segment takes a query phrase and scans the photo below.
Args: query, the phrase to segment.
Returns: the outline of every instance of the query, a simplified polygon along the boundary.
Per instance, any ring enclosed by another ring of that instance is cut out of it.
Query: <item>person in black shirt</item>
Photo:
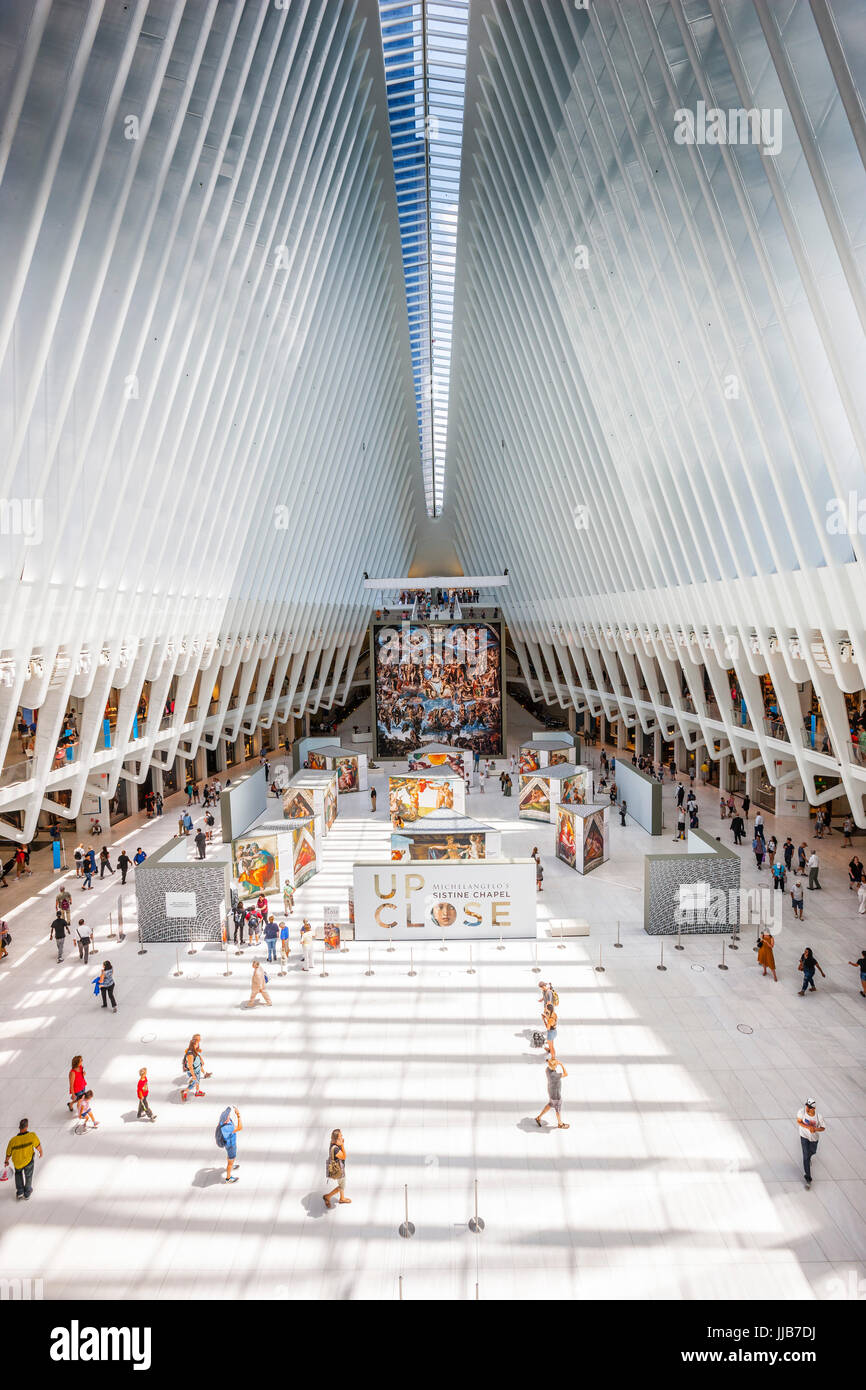
[[[50,932],[50,938],[53,937],[57,946],[57,958],[58,962],[62,961],[65,942],[66,937],[69,933],[69,927],[64,917],[59,912],[51,925]]]
[[[121,885],[125,884],[128,870],[132,862],[124,849],[123,849],[117,860],[117,866],[121,872]]]

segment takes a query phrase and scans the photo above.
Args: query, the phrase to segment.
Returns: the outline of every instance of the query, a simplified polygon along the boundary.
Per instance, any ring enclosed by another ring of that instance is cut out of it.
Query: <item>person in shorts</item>
[[[536,1119],[536,1124],[541,1128],[544,1115],[551,1109],[555,1111],[557,1118],[557,1128],[566,1129],[570,1126],[563,1122],[561,1116],[562,1099],[561,1094],[561,1079],[567,1076],[567,1072],[563,1064],[552,1056],[548,1058],[546,1069],[547,1077],[548,1099],[547,1103]]]
[[[237,1175],[231,1172],[237,1161],[237,1135],[243,1127],[239,1111],[235,1106],[229,1106],[220,1116],[218,1128],[222,1146],[225,1150],[227,1162],[225,1181],[229,1184],[238,1180]]]
[[[342,1132],[337,1128],[332,1131],[329,1145],[326,1177],[336,1184],[331,1191],[323,1195],[323,1200],[326,1207],[331,1209],[331,1199],[339,1193],[339,1204],[350,1204],[352,1200],[345,1196],[346,1169],[346,1152]]]

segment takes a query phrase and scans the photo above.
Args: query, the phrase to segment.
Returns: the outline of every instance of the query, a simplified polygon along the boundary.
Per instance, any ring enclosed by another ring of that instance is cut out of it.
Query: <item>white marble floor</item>
[[[540,1055],[527,1044],[537,1020],[537,979],[527,944],[474,947],[475,975],[462,948],[415,947],[416,977],[409,978],[406,948],[376,950],[369,977],[365,945],[327,956],[327,978],[300,972],[295,929],[289,974],[270,970],[273,1009],[244,1010],[250,961],[212,948],[187,956],[159,946],[138,955],[131,883],[123,900],[127,939],[107,943],[118,981],[119,1012],[102,1011],[89,993],[92,975],[73,954],[59,965],[47,937],[56,888],[46,873],[19,887],[8,918],[15,942],[0,970],[0,1123],[7,1138],[25,1113],[45,1144],[31,1202],[15,1203],[11,1182],[0,1185],[0,1276],[42,1278],[45,1297],[399,1298],[424,1299],[516,1298],[850,1298],[866,1272],[866,1125],[863,1078],[866,1006],[848,962],[866,945],[866,919],[857,917],[837,833],[822,846],[824,892],[807,894],[806,922],[794,929],[788,902],[777,951],[779,984],[762,977],[748,938],[721,973],[719,938],[687,938],[684,953],[666,949],[666,972],[656,971],[660,944],[641,930],[642,855],[675,846],[613,821],[610,863],[584,881],[553,858],[553,828],[516,822],[516,799],[503,800],[496,784],[468,799],[467,812],[502,826],[504,854],[541,848],[547,870],[539,906],[541,977],[552,977],[561,997],[558,1051],[569,1072],[564,1085],[566,1131],[536,1128],[545,1088]],[[313,917],[348,879],[354,853],[387,847],[386,795],[372,818],[367,795],[346,799],[324,848],[322,872],[297,894],[297,908]],[[101,1129],[78,1137],[63,1102],[72,1053],[83,1053]],[[802,1184],[794,1113],[812,1091],[827,1122],[810,1192]],[[337,1125],[346,1135],[350,1205],[326,1213],[321,1201],[328,1134]],[[230,1101],[242,1110],[240,1182],[226,1187],[213,1133],[219,1110]],[[212,1077],[204,1100],[179,1101],[180,1055],[193,1031],[201,1032]],[[590,919],[593,936],[558,947],[543,935],[546,919],[576,915]],[[117,878],[74,898],[105,931],[119,891]],[[810,943],[828,975],[815,996],[799,999],[796,960]],[[176,822],[170,811],[162,823],[122,823],[127,845],[156,846]],[[140,1065],[148,1065],[156,1125],[136,1121],[135,1086]],[[717,793],[701,793],[704,827],[718,830]],[[468,1231],[476,1179],[484,1234]],[[405,1183],[416,1235],[401,1240]],[[750,853],[744,856],[744,884],[758,880]]]

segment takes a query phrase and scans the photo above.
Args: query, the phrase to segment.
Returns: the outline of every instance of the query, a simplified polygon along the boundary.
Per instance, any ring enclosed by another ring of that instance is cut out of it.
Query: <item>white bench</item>
[[[547,936],[553,939],[558,939],[570,936],[590,936],[590,924],[584,919],[570,919],[551,919],[547,926]]]

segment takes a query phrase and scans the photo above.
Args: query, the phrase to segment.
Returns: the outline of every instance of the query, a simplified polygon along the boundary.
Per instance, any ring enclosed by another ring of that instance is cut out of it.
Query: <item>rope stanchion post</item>
[[[620,937],[621,923],[617,920],[617,938],[613,948],[622,949],[622,943]]]
[[[183,972],[180,967],[179,962],[179,948],[176,948],[176,965],[177,967],[175,972],[173,972],[174,976],[178,977],[183,975]]]
[[[596,973],[605,973],[605,968],[603,965],[603,948],[600,942],[599,949],[599,960],[598,964],[594,969]]]
[[[474,1179],[474,1213],[468,1223],[468,1227],[473,1233],[480,1234],[485,1229],[485,1223],[478,1213],[478,1178]]]
[[[685,948],[682,944],[682,925],[681,921],[677,921],[677,940],[674,949],[682,952]]]
[[[368,946],[368,969],[364,972],[365,976],[371,976],[375,973],[372,967],[372,948]]]
[[[540,973],[540,968],[538,964],[538,944],[536,939],[534,950],[534,965],[531,967],[532,973]]]
[[[501,933],[500,933],[498,946],[495,948],[499,951],[505,950],[503,940]]]
[[[410,968],[407,974],[411,977],[417,976],[417,973],[414,969],[414,953],[413,948],[410,947]]]
[[[472,946],[470,942],[469,949],[469,966],[466,973],[474,974],[477,972],[473,966]]]
[[[736,951],[739,949],[736,938],[734,934],[733,927],[732,929],[731,938],[728,944],[728,949],[731,950]]]
[[[113,914],[110,910],[108,914],[109,918],[109,929],[108,936],[110,940],[115,940],[115,935],[113,921]]]
[[[322,969],[320,973],[320,978],[328,978],[328,973],[325,967],[325,962],[326,958],[324,945],[323,947],[322,952]]]
[[[448,948],[445,943],[444,929],[442,929],[441,934],[441,944],[439,950],[443,952],[447,952]]]
[[[564,940],[564,921],[560,921],[560,939],[556,949],[560,950],[565,950],[566,948]]]
[[[224,947],[225,953],[225,969],[223,973],[224,977],[228,977],[232,975],[232,973],[229,967],[229,954],[227,936]]]
[[[408,1194],[408,1185],[404,1185],[404,1220],[398,1228],[399,1235],[404,1238],[409,1238],[415,1234],[415,1225],[409,1221]]]
[[[725,964],[725,942],[723,939],[722,944],[722,958],[717,968],[724,971],[727,971],[729,967]]]
[[[667,968],[664,963],[664,938],[662,937],[660,941],[660,961],[656,968],[659,971],[665,972]]]

